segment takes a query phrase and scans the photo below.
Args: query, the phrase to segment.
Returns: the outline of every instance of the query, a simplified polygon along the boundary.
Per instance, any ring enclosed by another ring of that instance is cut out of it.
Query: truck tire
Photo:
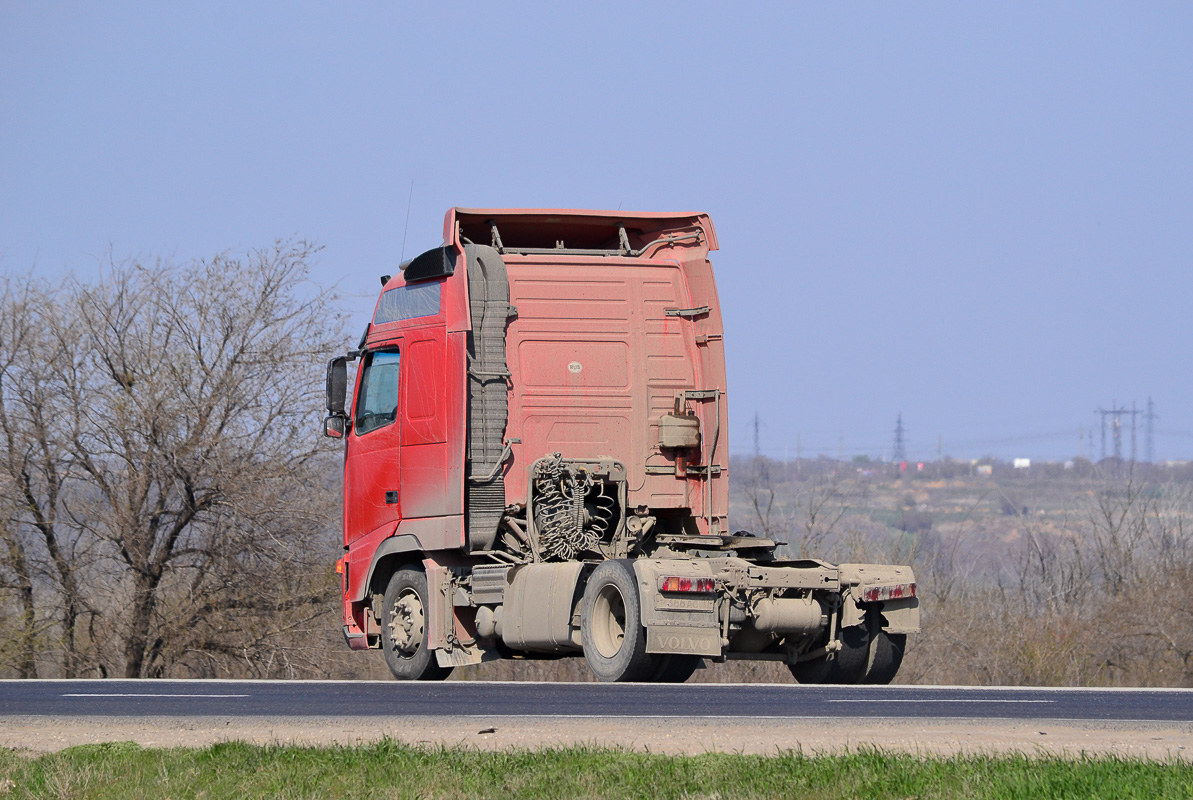
[[[833,659],[824,658],[788,665],[790,671],[797,682],[803,684],[838,684],[849,685],[861,683],[866,674],[870,656],[870,642],[869,631],[865,625],[855,625],[841,629],[839,634],[842,646]]]
[[[603,682],[649,681],[659,667],[658,660],[646,653],[646,631],[642,624],[641,608],[635,573],[626,561],[605,561],[596,567],[588,579],[584,594],[581,617],[581,634],[584,656],[593,674]]]
[[[428,590],[425,572],[406,566],[394,573],[384,594],[381,627],[382,649],[387,665],[397,680],[443,680],[451,674],[451,667],[439,667],[434,653],[427,645],[426,631]]]
[[[651,678],[651,682],[664,683],[685,683],[702,664],[703,659],[699,655],[679,654],[659,657],[656,669]]]
[[[885,685],[891,682],[900,668],[906,644],[906,634],[892,634],[880,629],[872,636],[869,663],[861,683]]]

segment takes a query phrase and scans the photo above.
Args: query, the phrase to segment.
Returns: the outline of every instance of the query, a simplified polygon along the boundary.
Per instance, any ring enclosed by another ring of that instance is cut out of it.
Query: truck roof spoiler
[[[531,255],[578,255],[639,257],[649,254],[654,248],[689,242],[713,250],[717,249],[715,231],[707,214],[697,212],[675,213],[637,213],[633,212],[544,209],[474,209],[456,208],[448,212],[445,229],[445,241],[452,241],[457,234],[462,243],[487,243],[502,254]]]

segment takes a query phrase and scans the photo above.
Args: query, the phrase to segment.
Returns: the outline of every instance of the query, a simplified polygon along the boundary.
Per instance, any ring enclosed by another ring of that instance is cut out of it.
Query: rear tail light
[[[689,577],[668,576],[659,578],[659,590],[663,592],[692,593],[715,593],[715,582],[713,578],[703,577]]]
[[[917,587],[915,583],[904,583],[891,585],[869,587],[863,590],[862,597],[863,602],[879,602],[917,597]]]

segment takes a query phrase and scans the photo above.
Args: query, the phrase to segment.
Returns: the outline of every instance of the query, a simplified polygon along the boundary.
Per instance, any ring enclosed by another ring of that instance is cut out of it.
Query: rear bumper
[[[853,564],[837,566],[818,561],[786,562],[755,562],[736,557],[717,558],[635,559],[634,568],[638,579],[642,618],[648,634],[647,652],[692,654],[710,657],[745,657],[764,652],[774,655],[778,646],[800,653],[807,643],[834,637],[843,628],[865,624],[867,617],[874,614],[888,633],[914,633],[919,631],[919,608],[914,575],[908,566]],[[677,588],[666,588],[674,579]]]

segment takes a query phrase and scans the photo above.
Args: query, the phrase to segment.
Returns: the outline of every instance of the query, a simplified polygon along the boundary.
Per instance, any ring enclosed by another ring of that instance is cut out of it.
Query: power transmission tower
[[[756,461],[760,456],[760,419],[757,411],[754,416],[753,425],[754,456]]]
[[[895,430],[895,436],[893,457],[893,461],[897,463],[902,462],[906,460],[905,440],[904,439],[905,430],[902,421],[901,411],[897,416],[897,422]]]
[[[1159,418],[1154,411],[1154,404],[1152,399],[1149,395],[1147,406],[1147,411],[1145,415],[1146,431],[1146,460],[1150,463],[1155,463],[1154,442],[1154,421]]]
[[[757,411],[754,416],[753,426],[754,444],[754,463],[753,467],[758,473],[764,481],[769,481],[769,466],[767,462],[761,458],[760,435],[760,430],[761,422]]]
[[[1122,439],[1123,417],[1131,416],[1131,461],[1135,461],[1137,452],[1136,439],[1136,418],[1141,412],[1133,404],[1131,408],[1119,407],[1115,401],[1109,409],[1097,408],[1094,412],[1101,415],[1102,452],[1102,461],[1107,458],[1106,442],[1107,426],[1111,431],[1113,446],[1113,457],[1118,461],[1122,461]]]
[[[1106,460],[1106,416],[1103,412],[1101,428],[1101,460]]]
[[[1135,401],[1133,401],[1131,411],[1131,462],[1134,464],[1137,460],[1137,417],[1140,412],[1137,410]]]

